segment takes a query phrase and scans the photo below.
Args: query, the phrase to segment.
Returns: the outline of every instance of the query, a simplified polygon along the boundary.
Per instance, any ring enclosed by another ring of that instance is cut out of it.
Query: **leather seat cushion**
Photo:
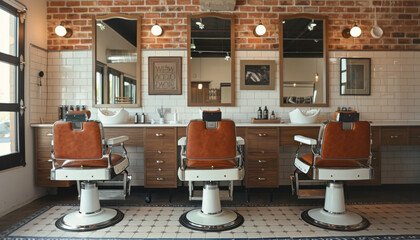
[[[322,167],[329,168],[327,167],[334,168],[332,167],[343,168],[360,168],[362,163],[356,160],[340,160],[330,159],[326,160],[321,158],[317,158],[315,162],[316,163],[315,167]],[[313,154],[307,154],[302,156],[301,160],[305,161],[308,164],[312,166],[313,162]]]
[[[104,168],[108,167],[108,159],[109,158],[105,157],[99,160],[66,160],[62,165],[62,167],[72,167],[74,168],[79,167]],[[111,165],[113,166],[117,163],[123,158],[121,155],[115,154],[111,154]]]
[[[192,168],[212,168],[217,169],[232,168],[236,167],[237,164],[235,160],[233,159],[229,159],[231,160],[188,160],[187,163],[187,167]]]

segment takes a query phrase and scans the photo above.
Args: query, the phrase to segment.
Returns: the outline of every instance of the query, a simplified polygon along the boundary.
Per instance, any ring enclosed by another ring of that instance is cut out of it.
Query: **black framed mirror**
[[[371,58],[340,58],[340,95],[370,95],[371,91]]]
[[[93,107],[141,107],[141,22],[140,17],[136,16],[117,14],[111,15],[106,15],[93,17],[92,23],[93,63],[93,82],[92,86],[93,96]]]
[[[279,23],[279,32],[280,40],[279,44],[280,70],[280,106],[296,106],[319,107],[327,107],[329,103],[328,94],[328,65],[327,61],[328,57],[328,16],[309,14],[296,14],[294,15],[288,15],[280,16]]]
[[[188,56],[188,106],[235,106],[235,70],[234,72],[235,56],[234,25],[234,15],[229,14],[211,13],[205,13],[201,14],[188,15],[188,42],[187,46]]]

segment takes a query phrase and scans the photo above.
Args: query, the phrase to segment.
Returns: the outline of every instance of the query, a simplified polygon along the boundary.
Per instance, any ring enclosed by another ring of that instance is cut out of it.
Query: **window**
[[[0,30],[1,34],[0,39],[0,109],[0,170],[2,170],[18,166],[25,166],[24,129],[24,104],[23,100],[24,92],[24,32],[25,8],[16,2],[10,3],[14,6],[4,3],[8,1],[0,1]]]

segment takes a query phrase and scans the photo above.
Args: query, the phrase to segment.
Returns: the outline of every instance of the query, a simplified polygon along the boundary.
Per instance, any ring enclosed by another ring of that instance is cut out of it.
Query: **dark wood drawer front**
[[[251,188],[265,188],[278,187],[278,176],[276,170],[274,171],[270,170],[272,171],[254,171],[250,172],[245,176],[246,180],[246,187]]]
[[[165,169],[169,169],[176,170],[177,165],[177,161],[176,154],[172,153],[166,153],[158,154],[146,152],[145,155],[145,164],[148,172],[149,168],[154,169],[154,168],[159,169],[157,168]]]
[[[36,137],[36,149],[42,151],[51,151],[52,147],[51,148],[52,136],[52,128],[47,127],[43,127],[41,128],[36,128],[36,133],[35,131]]]
[[[380,131],[380,127],[372,127],[371,129],[372,139],[372,143],[371,147],[372,151],[379,151],[380,149],[381,140]]]
[[[145,140],[145,151],[151,151],[155,150],[166,151],[176,151],[177,147],[175,136],[176,132],[175,133],[175,128],[148,128],[146,129]]]
[[[237,127],[236,130],[236,136],[241,137],[244,139],[246,139],[246,129],[248,128],[242,127]]]
[[[300,135],[311,138],[316,139],[318,138],[319,127],[284,127],[280,129],[280,145],[285,146],[297,146],[299,143],[293,140],[295,135]]]
[[[420,145],[420,127],[410,127],[409,134],[409,144],[412,145]]]
[[[263,153],[265,154],[259,153],[250,153],[247,158],[246,161],[246,165],[248,169],[261,168],[265,168],[267,169],[272,168],[277,169],[277,154],[273,153]]]
[[[177,178],[176,171],[162,171],[151,169],[150,169],[146,175],[146,185],[147,187],[166,188],[172,188],[177,187]]]
[[[48,162],[51,160],[51,154],[50,152],[40,151],[38,153],[37,151],[36,168],[39,169],[51,169],[52,167],[52,162]],[[56,167],[60,166],[64,161],[63,160],[60,160],[56,161]]]
[[[278,132],[276,128],[248,128],[247,135],[246,147],[250,153],[255,152],[261,153],[266,152],[277,152],[279,147],[278,144],[278,136],[277,132]]]
[[[408,128],[406,127],[382,127],[381,130],[381,141],[382,145],[408,145]]]
[[[105,127],[104,130],[105,138],[108,139],[121,136],[128,136],[129,140],[124,144],[127,146],[143,146],[143,128],[131,128],[115,127],[117,128],[111,127]]]
[[[178,127],[177,130],[177,140],[181,138],[186,136],[186,127]]]

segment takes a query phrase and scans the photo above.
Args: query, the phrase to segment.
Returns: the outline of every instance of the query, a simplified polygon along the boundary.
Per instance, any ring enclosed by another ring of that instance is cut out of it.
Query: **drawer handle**
[[[265,133],[259,133],[258,136],[261,137],[266,137],[268,135]]]
[[[52,161],[54,160],[51,159],[47,160],[47,162],[54,162]]]
[[[258,160],[259,163],[266,163],[268,161],[264,160]]]
[[[266,178],[260,177],[258,177],[257,180],[260,181],[266,181]]]
[[[155,179],[158,181],[163,181],[165,179],[163,178],[159,177]]]
[[[391,139],[398,138],[398,135],[394,136],[391,136]]]
[[[47,136],[52,137],[54,135],[52,133],[48,133]]]
[[[163,170],[160,168],[158,168],[158,171],[161,172]]]
[[[155,133],[156,137],[161,137],[165,135],[162,133],[156,133],[156,135]]]
[[[261,171],[265,171],[265,169],[263,168],[261,168]]]
[[[164,162],[164,160],[156,160],[156,163],[159,164],[163,164]]]
[[[266,152],[263,150],[260,152],[263,154]]]
[[[157,151],[158,154],[162,154],[162,151],[158,150]]]

